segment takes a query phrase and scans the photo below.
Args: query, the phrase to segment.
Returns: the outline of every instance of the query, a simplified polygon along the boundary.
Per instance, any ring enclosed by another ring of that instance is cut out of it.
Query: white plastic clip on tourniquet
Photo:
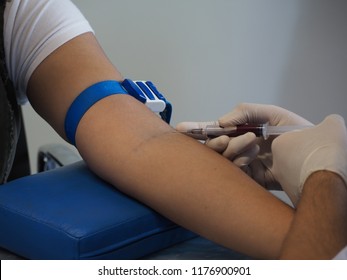
[[[97,102],[102,99],[113,94],[128,94],[145,104],[155,113],[159,113],[162,119],[168,123],[170,122],[172,111],[172,106],[156,88],[152,82],[148,81],[133,81],[126,78],[122,83],[111,80],[97,83],[84,90],[73,102],[68,110],[65,120],[65,131],[67,138],[71,144],[75,145],[75,136],[78,125],[83,116],[88,110],[91,107]]]

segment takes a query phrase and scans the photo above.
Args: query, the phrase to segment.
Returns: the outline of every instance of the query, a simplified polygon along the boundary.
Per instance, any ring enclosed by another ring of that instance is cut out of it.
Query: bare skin
[[[113,95],[98,102],[84,115],[78,127],[76,137],[77,148],[88,165],[98,175],[124,192],[138,199],[177,223],[223,245],[257,258],[277,258],[293,218],[294,210],[280,201],[257,184],[229,161],[196,141],[178,133],[171,127],[162,121],[145,106],[128,95]],[[92,33],[86,33],[70,41],[58,49],[42,62],[29,80],[28,91],[29,100],[36,111],[65,139],[64,120],[69,106],[79,93],[94,83],[105,80],[116,80],[121,81],[123,77],[107,58]]]
[[[331,172],[315,172],[306,181],[301,199],[290,230],[284,243],[280,258],[283,259],[332,259],[347,243],[347,187],[341,177]]]

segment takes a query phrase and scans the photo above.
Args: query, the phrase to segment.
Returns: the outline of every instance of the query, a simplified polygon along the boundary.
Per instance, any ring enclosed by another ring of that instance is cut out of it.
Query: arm
[[[294,204],[298,206],[290,229],[281,252],[281,258],[321,259],[332,258],[347,244],[347,193],[346,189],[347,175],[347,132],[343,118],[337,115],[330,115],[321,124],[299,131],[284,134],[276,138],[270,139],[271,150],[269,154],[271,161],[270,170],[273,178],[279,182]],[[220,124],[223,125],[252,122],[261,123],[268,121],[273,125],[294,124],[305,124],[306,121],[290,112],[275,106],[252,104],[245,104],[219,120]],[[258,165],[257,173],[266,178],[266,168],[262,168]]]
[[[282,259],[332,259],[347,243],[347,188],[343,180],[337,174],[330,172],[316,172],[311,175],[305,183],[301,199],[298,205],[297,211],[290,230],[284,243],[280,257]]]
[[[129,96],[115,95],[99,101],[84,115],[78,127],[76,137],[77,147],[86,162],[94,172],[129,195],[133,196],[179,224],[219,243],[255,257],[264,258],[274,258],[278,256],[281,245],[292,218],[292,209],[288,207],[261,188],[227,160],[193,140],[178,133],[162,121],[142,104]],[[92,34],[87,33],[68,42],[54,52],[41,63],[30,78],[28,88],[28,97],[35,110],[52,125],[61,136],[65,137],[63,129],[64,118],[70,104],[81,91],[96,82],[109,79],[122,80],[121,75],[106,57]]]
[[[347,243],[347,190],[346,186],[347,178],[347,132],[343,118],[337,115],[330,115],[324,121],[315,127],[303,131],[287,133],[280,136],[273,141],[272,149],[274,160],[274,173],[286,192],[290,194],[297,206],[296,214],[283,247],[281,258],[291,259],[295,258],[306,259],[325,259],[334,257]]]

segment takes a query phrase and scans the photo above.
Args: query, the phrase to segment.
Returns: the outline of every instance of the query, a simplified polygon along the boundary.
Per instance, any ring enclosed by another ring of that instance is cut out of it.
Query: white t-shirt
[[[6,7],[4,15],[4,43],[6,62],[10,78],[16,88],[18,104],[24,104],[27,100],[26,91],[28,82],[32,74],[38,65],[50,54],[55,50],[68,41],[81,34],[88,32],[93,32],[92,28],[76,6],[70,0],[13,0],[6,3]]]

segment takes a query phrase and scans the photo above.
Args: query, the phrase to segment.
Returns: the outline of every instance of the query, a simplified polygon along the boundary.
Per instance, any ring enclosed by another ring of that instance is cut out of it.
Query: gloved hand
[[[235,165],[247,171],[247,166],[257,157],[259,150],[259,146],[257,143],[257,139],[254,133],[249,132],[241,136],[230,138],[224,135],[213,139],[208,139],[205,143],[207,146],[220,153],[225,157],[232,161]]]
[[[275,177],[280,183],[283,189],[287,194],[295,206],[297,204],[306,179],[313,173],[317,171],[326,170],[334,172],[341,176],[347,186],[347,134],[345,124],[343,118],[337,115],[330,115],[321,123],[315,127],[306,129],[301,131],[285,133],[274,140],[272,145],[273,159],[273,166],[272,170]]]
[[[230,138],[227,136],[222,136],[212,139],[207,139],[205,143],[207,146],[219,153],[233,162],[237,166],[241,168],[246,167],[249,163],[253,161],[257,155],[260,147],[256,144],[257,140],[255,134],[251,133],[247,133],[236,138]],[[208,125],[218,125],[218,122],[183,122],[176,125],[176,130],[183,132],[193,129],[204,128]]]
[[[292,112],[280,107],[272,105],[254,104],[248,103],[244,103],[237,106],[234,110],[220,118],[218,121],[219,125],[223,127],[234,126],[239,124],[252,123],[257,123],[261,124],[266,123],[273,126],[296,125],[313,125],[309,121]],[[271,146],[272,142],[275,137],[269,137],[268,139],[258,138],[257,142],[260,148],[259,153],[255,160],[249,164],[247,173],[256,181],[267,189],[280,189],[281,187],[278,183],[272,172],[272,157]]]
[[[272,161],[271,145],[274,138],[273,136],[266,140],[262,138],[255,138],[255,134],[247,134],[234,138],[230,138],[226,136],[221,136],[217,138],[206,141],[206,145],[230,159],[240,167],[242,166],[244,171],[260,184],[268,189],[279,189],[280,186],[274,177],[271,171]],[[277,106],[271,105],[253,104],[245,103],[237,106],[234,110],[220,118],[217,123],[219,126],[225,127],[248,123],[257,123],[261,124],[266,123],[270,125],[313,125],[309,121],[289,111]],[[187,128],[200,128],[210,124],[217,124],[214,122],[197,122],[193,123],[189,123],[191,127]]]

